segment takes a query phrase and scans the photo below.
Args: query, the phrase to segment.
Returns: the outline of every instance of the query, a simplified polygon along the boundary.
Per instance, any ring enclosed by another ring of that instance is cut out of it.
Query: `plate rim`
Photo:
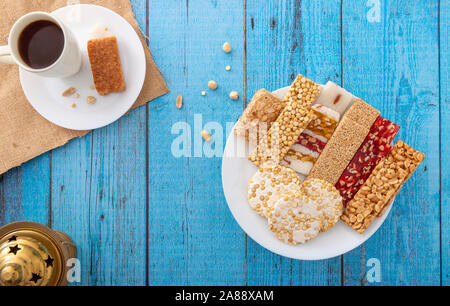
[[[48,114],[40,109],[37,103],[32,102],[33,99],[30,99],[30,89],[25,88],[23,80],[23,74],[30,73],[19,67],[19,78],[22,90],[28,102],[38,114],[48,121],[60,127],[76,131],[86,131],[98,129],[109,125],[117,121],[129,112],[137,100],[142,90],[145,80],[147,72],[147,61],[144,47],[138,34],[133,27],[124,17],[112,10],[102,6],[91,4],[74,4],[76,5],[64,6],[53,11],[49,14],[56,14],[66,10],[74,9],[76,7],[81,7],[92,8],[106,11],[123,20],[136,36],[139,42],[139,46],[134,49],[139,55],[145,63],[145,65],[141,65],[143,69],[141,78],[133,82],[138,85],[135,93],[130,95],[129,102],[124,107],[108,120],[102,120],[101,122],[95,121],[92,125],[91,123],[83,125],[82,127],[70,125],[66,121],[53,118],[49,118]],[[121,99],[117,102],[123,103],[124,99]]]
[[[272,247],[264,240],[264,241],[254,236],[246,230],[247,226],[243,226],[241,218],[230,204],[229,196],[227,195],[224,178],[225,174],[224,167],[225,161],[230,158],[226,156],[227,148],[231,140],[236,137],[234,133],[237,121],[227,138],[222,159],[221,167],[222,189],[229,209],[233,217],[240,227],[252,240],[265,249],[276,254],[289,258],[298,260],[313,261],[329,259],[337,257],[347,253],[362,245],[376,233],[385,221],[391,210],[395,198],[385,211],[381,218],[377,227],[372,229],[370,233],[365,237],[356,245],[343,251],[338,251],[337,254],[330,256],[320,256],[312,257],[292,256],[282,250],[278,250]],[[281,88],[271,92],[276,95],[281,96],[283,92],[288,90],[289,86]],[[298,247],[298,245],[290,245],[286,244],[287,247],[292,248]],[[309,245],[307,243],[302,245],[303,246]],[[325,232],[320,234],[323,235],[327,233]],[[340,219],[338,222],[343,223]],[[248,206],[248,203],[244,204]]]

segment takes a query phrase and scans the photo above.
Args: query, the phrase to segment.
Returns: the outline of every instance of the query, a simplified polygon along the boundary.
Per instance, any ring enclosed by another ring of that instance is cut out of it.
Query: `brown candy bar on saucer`
[[[119,52],[116,36],[108,37],[100,38],[89,40],[87,45],[89,58],[93,74],[95,87],[100,96],[104,96],[113,92],[125,92],[126,86],[123,75]]]

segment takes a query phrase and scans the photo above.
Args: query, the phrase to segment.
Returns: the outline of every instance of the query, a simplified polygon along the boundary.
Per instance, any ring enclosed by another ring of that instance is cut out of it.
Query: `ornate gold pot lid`
[[[35,224],[30,222],[18,222],[3,227],[0,231],[0,286],[57,286],[61,280],[64,269],[61,252],[55,240],[45,232],[45,227],[39,224]]]

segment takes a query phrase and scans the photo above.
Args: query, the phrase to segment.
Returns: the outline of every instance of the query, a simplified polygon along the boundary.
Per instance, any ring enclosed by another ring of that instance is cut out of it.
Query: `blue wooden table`
[[[403,285],[449,285],[450,148],[449,51],[449,1],[322,0],[132,0],[133,9],[141,27],[150,37],[149,44],[156,62],[167,78],[172,92],[132,112],[117,122],[43,155],[0,177],[0,225],[19,220],[37,221],[68,233],[77,244],[82,274],[81,285]],[[175,157],[171,154],[172,126],[177,122],[189,122],[194,139],[194,114],[201,114],[204,124],[214,121],[223,124],[236,121],[254,92],[261,87],[272,90],[288,85],[299,72],[317,82],[333,81],[380,109],[387,118],[401,125],[400,138],[426,154],[426,160],[404,187],[386,221],[377,233],[362,246],[340,257],[316,262],[299,261],[281,257],[261,248],[241,230],[228,209],[222,190],[220,157]],[[371,257],[380,262],[381,282],[370,282],[366,276]],[[184,96],[184,106],[180,111],[174,106],[178,93]],[[225,54],[220,48],[226,40],[233,46],[232,54]],[[217,91],[206,90],[209,79],[217,80],[219,87]],[[240,98],[236,103],[227,97],[232,90],[240,92]]]

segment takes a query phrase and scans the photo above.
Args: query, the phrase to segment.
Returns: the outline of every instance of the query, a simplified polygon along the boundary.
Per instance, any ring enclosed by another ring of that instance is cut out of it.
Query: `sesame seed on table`
[[[0,176],[0,225],[20,220],[36,221],[65,232],[75,241],[81,265],[81,285],[449,285],[450,218],[450,105],[447,69],[450,65],[448,28],[450,3],[446,1],[380,1],[379,19],[377,15],[377,2],[360,1],[268,0],[191,1],[185,0],[131,0],[133,9],[142,31],[150,38],[149,45],[156,63],[167,79],[171,93],[131,112],[116,122],[36,158]],[[200,137],[203,128],[211,133],[211,142],[218,140],[209,129],[202,127],[194,131],[194,114],[201,114],[203,124],[213,121],[221,123],[236,122],[257,89],[274,90],[291,84],[299,73],[319,85],[331,80],[381,111],[383,117],[401,126],[397,137],[426,155],[425,159],[395,199],[393,208],[383,225],[365,244],[342,256],[315,262],[293,260],[276,255],[262,248],[242,231],[228,209],[222,190],[220,157],[193,157],[174,157],[171,153],[173,123],[186,121],[191,125],[193,138]],[[370,283],[366,277],[368,260],[374,258],[380,260],[382,277],[381,283]],[[178,110],[174,102],[181,93],[184,105]],[[208,88],[209,79],[220,85],[214,91]],[[232,90],[240,94],[238,100],[229,100]],[[222,48],[226,41],[233,51],[226,53]]]

